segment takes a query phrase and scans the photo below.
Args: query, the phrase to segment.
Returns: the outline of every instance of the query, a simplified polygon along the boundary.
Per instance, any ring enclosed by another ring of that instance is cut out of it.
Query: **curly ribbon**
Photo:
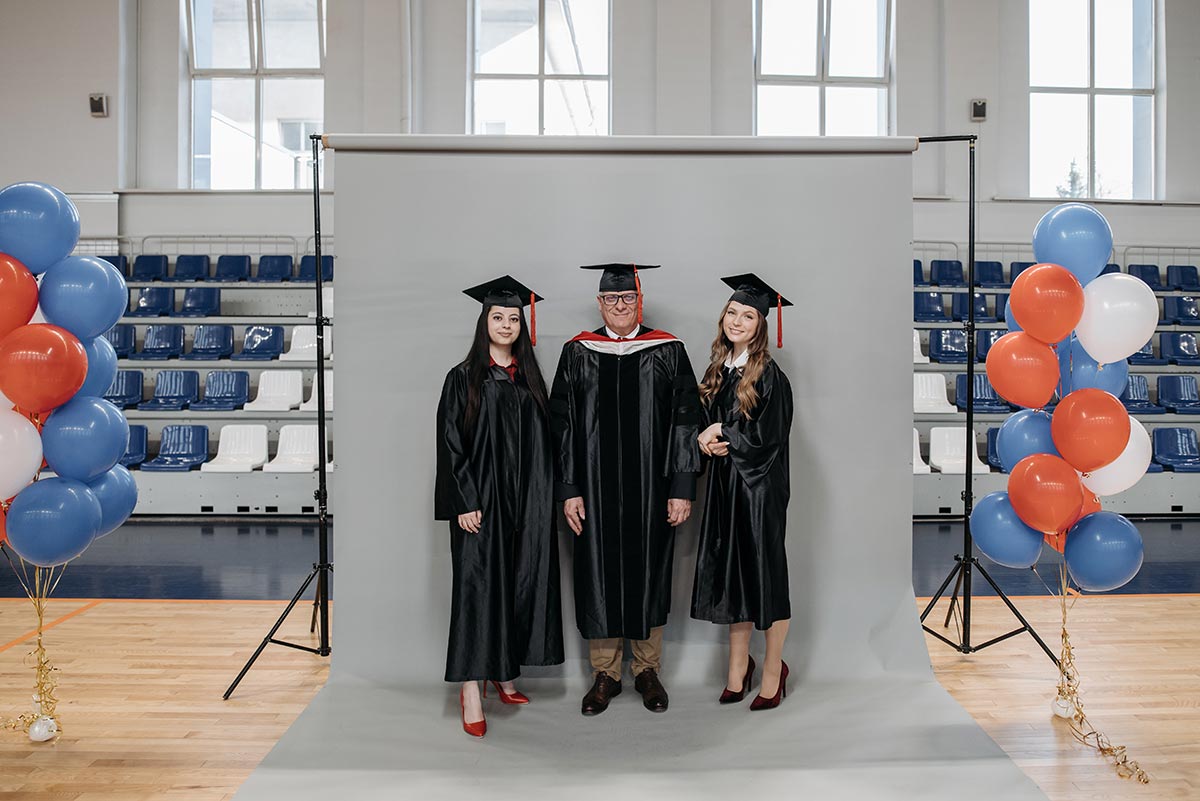
[[[1080,682],[1067,627],[1067,595],[1073,592],[1069,587],[1067,570],[1065,563],[1060,566],[1060,598],[1062,613],[1062,648],[1060,656],[1060,676],[1057,688],[1058,697],[1073,709],[1073,714],[1068,722],[1073,736],[1081,743],[1096,750],[1105,758],[1111,760],[1118,776],[1125,779],[1132,778],[1143,784],[1149,783],[1150,778],[1137,762],[1129,758],[1125,746],[1113,744],[1105,735],[1094,728],[1085,714],[1079,692]]]
[[[32,582],[27,565],[22,559],[19,568],[13,561],[6,548],[0,547],[34,607],[37,619],[35,647],[27,656],[27,663],[31,657],[35,667],[34,711],[22,714],[14,718],[0,721],[0,728],[28,733],[30,726],[41,717],[53,719],[58,729],[51,741],[55,741],[62,735],[62,726],[56,715],[57,699],[55,693],[57,686],[56,669],[50,662],[43,643],[46,602],[56,587],[65,569],[65,565],[58,568],[33,567]]]

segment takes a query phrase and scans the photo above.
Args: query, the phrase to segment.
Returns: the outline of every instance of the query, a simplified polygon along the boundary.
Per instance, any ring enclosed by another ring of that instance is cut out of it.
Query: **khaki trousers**
[[[589,639],[590,660],[595,674],[605,673],[618,682],[622,679],[623,638]],[[651,628],[649,640],[629,640],[633,654],[632,672],[635,677],[647,668],[653,669],[657,672],[661,670],[662,645],[663,627]]]

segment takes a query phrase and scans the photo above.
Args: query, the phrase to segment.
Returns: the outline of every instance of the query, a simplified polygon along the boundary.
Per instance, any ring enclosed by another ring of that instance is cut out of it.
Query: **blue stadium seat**
[[[302,257],[298,272],[297,279],[299,281],[315,282],[316,278],[316,259],[315,255],[306,255]],[[322,281],[332,281],[334,272],[334,257],[330,255],[322,255]]]
[[[1200,292],[1200,273],[1194,265],[1167,265],[1167,283],[1170,288],[1183,291],[1193,291]]]
[[[1190,428],[1158,427],[1153,430],[1153,461],[1177,472],[1200,472],[1200,443],[1198,443],[1196,431]]]
[[[284,344],[284,331],[282,326],[268,325],[252,325],[246,327],[244,335],[242,352],[233,354],[232,360],[269,360],[278,359],[283,350]]]
[[[987,296],[980,293],[974,293],[974,299],[975,313],[974,318],[975,322],[995,322],[997,317],[988,313]],[[964,293],[954,293],[952,297],[952,318],[957,321],[966,320],[968,313],[968,295]]]
[[[1014,261],[1010,263],[1010,273],[1009,280],[1010,284],[1015,282],[1020,273],[1027,269],[1035,264],[1035,262],[1021,261]]]
[[[130,278],[134,281],[143,281],[166,280],[168,260],[166,255],[144,255],[138,256],[135,260]]]
[[[997,321],[1002,322],[1006,322],[1005,311],[1009,298],[1008,294],[999,293],[992,296],[994,305],[994,315]]]
[[[120,272],[123,277],[128,275],[127,257],[123,255],[108,255],[99,257],[111,264]]]
[[[978,330],[976,337],[976,350],[978,361],[986,361],[987,354],[994,343],[1008,332],[1000,329],[989,329],[987,330]]]
[[[1130,264],[1127,269],[1128,273],[1144,281],[1151,289],[1156,291],[1165,290],[1166,286],[1162,283],[1161,276],[1158,265],[1154,264]]]
[[[923,322],[949,322],[949,317],[945,314],[943,294],[935,292],[914,292],[914,321]]]
[[[1200,366],[1200,352],[1198,354],[1196,333],[1165,332],[1160,335],[1161,350],[1163,357],[1173,364],[1189,366]]]
[[[160,287],[140,289],[134,302],[133,309],[127,312],[128,316],[143,317],[151,317],[167,315],[173,312],[174,298],[174,290],[170,288]]]
[[[1141,349],[1130,356],[1127,361],[1131,364],[1138,365],[1165,365],[1168,363],[1166,358],[1155,357],[1153,349],[1153,339],[1150,339]]]
[[[112,344],[118,358],[127,358],[135,349],[135,342],[136,328],[130,324],[118,324],[102,335]]]
[[[1196,378],[1192,375],[1165,375],[1157,377],[1157,384],[1158,404],[1164,407],[1169,411],[1184,414],[1200,414],[1200,393],[1198,393]]]
[[[1003,473],[1007,473],[998,454],[997,441],[998,441],[999,427],[990,427],[987,431],[987,461],[989,465],[999,470]]]
[[[133,353],[128,357],[132,360],[164,360],[178,357],[182,354],[184,343],[184,331],[182,325],[166,324],[155,324],[147,327],[145,337],[141,351]]]
[[[1010,411],[1009,404],[995,392],[987,378],[986,374],[978,373],[974,377],[974,411],[980,413],[1006,413]],[[956,377],[956,406],[965,411],[967,403],[967,376],[959,373]]]
[[[180,411],[186,406],[198,399],[199,391],[199,378],[196,370],[163,370],[158,373],[153,398],[138,404],[138,411]]]
[[[186,472],[205,462],[208,456],[208,427],[204,425],[168,425],[162,429],[159,451],[155,458],[142,464],[141,469],[145,471]]]
[[[199,325],[194,329],[192,350],[180,358],[184,360],[218,360],[230,357],[233,351],[233,329],[231,325]]]
[[[189,409],[193,411],[231,411],[241,408],[249,399],[249,373],[245,371],[217,370],[208,373],[206,377],[204,399],[191,403]]]
[[[129,469],[135,469],[143,463],[147,456],[147,426],[138,424],[130,424],[129,429],[129,439],[126,454],[120,459],[119,463]]]
[[[1162,322],[1169,324],[1191,325],[1200,325],[1200,304],[1195,297],[1185,296],[1167,297],[1163,298],[1164,313]]]
[[[1008,285],[1004,278],[1003,271],[1003,264],[999,261],[977,261],[975,265],[975,276],[977,285],[983,287],[1004,287]]]
[[[935,259],[930,261],[931,273],[931,283],[940,286],[965,286],[962,262],[958,260]]]
[[[182,282],[205,281],[209,278],[210,259],[209,255],[178,255],[174,274],[163,279],[169,281]]]
[[[173,312],[173,316],[186,317],[198,317],[215,316],[220,314],[220,289],[208,287],[192,287],[185,290],[181,307],[179,311]]]
[[[1150,401],[1148,389],[1148,381],[1145,375],[1130,373],[1126,387],[1119,399],[1130,414],[1166,414],[1166,409]]]
[[[104,399],[121,409],[133,407],[142,402],[143,396],[143,372],[134,370],[118,370],[113,383],[104,393]]]
[[[1106,274],[1119,273],[1120,269],[1119,265],[1112,263],[1108,263],[1102,270],[1100,274],[1102,275]]]
[[[289,255],[263,255],[259,261],[257,274],[249,279],[252,282],[271,282],[290,281],[293,273],[293,257]]]
[[[251,260],[249,255],[222,255],[218,259],[214,275],[211,280],[221,282],[230,282],[245,281],[249,279]]]
[[[922,262],[917,259],[913,259],[913,283],[914,287],[919,286],[928,286],[929,282],[924,278]]]
[[[932,329],[929,333],[929,356],[931,361],[939,363],[967,363],[967,336],[965,331],[958,329]]]

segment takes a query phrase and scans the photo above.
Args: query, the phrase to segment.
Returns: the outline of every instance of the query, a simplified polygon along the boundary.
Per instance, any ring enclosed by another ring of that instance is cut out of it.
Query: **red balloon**
[[[1067,394],[1057,406],[1052,416],[1051,433],[1055,446],[1064,459],[1078,471],[1086,473],[1112,463],[1121,455],[1128,443],[1130,432],[1129,414],[1117,398],[1108,392],[1094,388],[1085,388]]]
[[[1018,517],[1030,527],[1043,532],[1059,532],[1065,530],[1077,518],[1083,502],[1082,486],[1076,471],[1064,459],[1048,454],[1035,454],[1022,459],[1012,470],[1008,482],[1009,499]]]
[[[35,313],[38,303],[38,286],[35,278],[21,262],[6,254],[0,253],[0,339],[12,331],[29,323]]]
[[[87,374],[87,358],[85,350],[79,339],[64,329],[46,323],[21,326],[0,340],[0,391],[25,413],[38,413],[50,411],[66,402],[82,387]]]
[[[1009,300],[1015,320],[1024,331],[1043,343],[1054,344],[1069,336],[1082,317],[1084,306],[1084,291],[1078,279],[1065,268],[1054,264],[1037,264],[1023,271],[1013,283]]]
[[[1016,405],[1028,408],[1041,408],[1052,398],[1060,378],[1059,362],[1052,348],[1048,345],[1023,332],[1012,332],[1003,336],[992,345],[987,354],[986,367],[987,376],[994,389],[1002,398]]]
[[[1059,553],[1063,553],[1069,531],[1079,520],[1088,515],[1102,510],[1101,502],[1096,495],[1081,484],[1083,496],[1083,504],[1076,518],[1063,530],[1058,533],[1045,533],[1045,541],[1048,545]]]

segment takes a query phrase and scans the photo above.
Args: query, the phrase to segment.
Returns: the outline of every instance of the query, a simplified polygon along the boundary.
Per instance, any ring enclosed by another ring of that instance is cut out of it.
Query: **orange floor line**
[[[73,611],[58,618],[43,626],[43,631],[48,630],[105,602],[103,599],[96,599]],[[29,640],[35,637],[37,633],[35,629],[7,643],[0,646],[0,652],[3,652],[13,647]],[[29,599],[20,599],[27,603]]]
[[[60,598],[54,597],[53,601],[78,602],[132,603],[217,604],[256,604],[285,605],[289,600],[271,599],[159,599],[137,598]],[[0,602],[10,601],[28,602],[27,598],[0,598]],[[311,605],[312,599],[302,600],[296,606]]]

